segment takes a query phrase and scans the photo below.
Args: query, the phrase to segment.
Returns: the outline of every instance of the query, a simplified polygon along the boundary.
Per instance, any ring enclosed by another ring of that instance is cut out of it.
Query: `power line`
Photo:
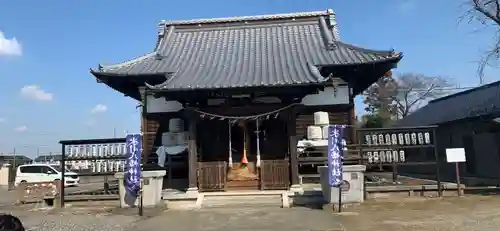
[[[451,87],[449,88],[438,88],[430,89],[432,91],[446,91],[463,90],[468,90],[473,89],[478,87]],[[411,91],[429,91],[429,89],[412,89]],[[405,89],[399,89],[396,91],[408,91]]]
[[[430,89],[432,91],[449,91],[464,90],[468,90],[473,89],[478,87],[450,87],[448,88],[436,88]],[[414,92],[424,92],[428,91],[430,90],[429,89],[413,89],[411,90],[398,88],[394,90],[398,92],[409,92],[407,91]]]

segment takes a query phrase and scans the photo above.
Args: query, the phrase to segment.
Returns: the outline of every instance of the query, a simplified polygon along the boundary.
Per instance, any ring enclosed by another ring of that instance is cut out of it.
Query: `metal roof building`
[[[492,119],[500,116],[500,80],[486,85],[430,101],[427,105],[419,109],[396,123],[399,126],[438,125],[466,119],[478,118],[487,119]]]

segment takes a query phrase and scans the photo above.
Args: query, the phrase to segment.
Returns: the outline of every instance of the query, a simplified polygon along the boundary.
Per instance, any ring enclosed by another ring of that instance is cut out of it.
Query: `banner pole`
[[[338,197],[338,212],[341,213],[342,211],[342,189],[341,185],[339,185],[338,192],[339,192]]]
[[[144,192],[143,194],[144,181],[142,176],[143,168],[142,162],[143,148],[143,134],[141,133],[140,135],[141,145],[139,148],[140,151],[137,157],[139,159],[138,163],[140,172],[139,179],[140,177],[139,192],[139,216],[143,217],[143,200]]]
[[[140,197],[139,204],[139,216],[143,216],[143,181],[142,176],[140,182],[139,197]]]

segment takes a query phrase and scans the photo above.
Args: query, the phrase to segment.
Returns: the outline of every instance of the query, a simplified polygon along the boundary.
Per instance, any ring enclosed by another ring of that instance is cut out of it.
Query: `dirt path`
[[[468,196],[462,198],[452,197],[454,198],[431,199],[422,198],[400,201],[389,201],[367,202],[361,205],[346,210],[349,211],[341,215],[333,215],[339,217],[345,229],[345,230],[368,231],[397,231],[402,230],[406,231],[421,230],[448,231],[448,230],[459,231],[491,231],[500,229],[500,196]]]

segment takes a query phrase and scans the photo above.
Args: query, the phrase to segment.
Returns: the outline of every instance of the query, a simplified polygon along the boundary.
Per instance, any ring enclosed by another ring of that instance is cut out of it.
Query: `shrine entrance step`
[[[202,203],[201,208],[233,208],[256,207],[288,207],[288,195],[287,191],[232,191],[230,192],[214,192],[200,193],[203,202]]]
[[[260,184],[259,180],[247,180],[245,181],[227,181],[226,185],[226,189],[229,191],[235,191],[235,190],[239,191],[243,190],[246,191],[255,190],[259,190],[260,188]]]

